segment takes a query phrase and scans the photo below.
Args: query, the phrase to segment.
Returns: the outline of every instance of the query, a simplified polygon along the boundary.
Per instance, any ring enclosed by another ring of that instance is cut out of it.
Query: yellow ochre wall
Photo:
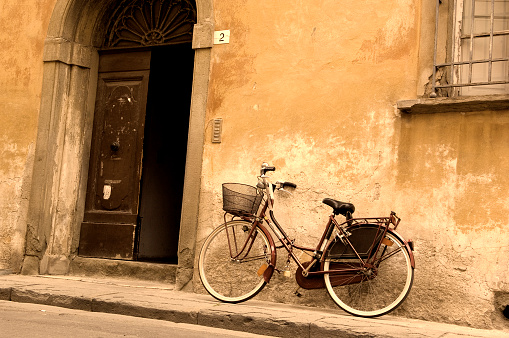
[[[37,130],[39,108],[41,104],[41,91],[43,72],[42,56],[48,25],[55,1],[35,1],[22,0],[18,1],[0,1],[0,20],[2,27],[0,34],[0,107],[0,268],[16,270],[20,265],[24,255],[26,227],[26,212],[28,204]]]
[[[222,222],[221,201],[221,182],[255,183],[261,162],[277,166],[273,178],[295,182],[299,186],[292,195],[278,193],[276,214],[289,233],[304,245],[317,242],[330,211],[320,200],[329,197],[356,204],[355,216],[386,216],[394,209],[402,219],[398,232],[415,243],[416,268],[414,286],[408,299],[394,314],[484,328],[507,328],[499,309],[509,303],[509,236],[505,230],[509,222],[509,181],[507,177],[509,145],[509,109],[496,110],[441,112],[426,114],[406,114],[397,109],[398,101],[419,99],[431,73],[433,56],[434,4],[418,0],[358,1],[303,1],[217,0],[212,2],[213,30],[230,30],[230,43],[211,46],[210,74],[194,76],[209,76],[203,150],[199,214],[196,233],[196,254],[210,231]],[[2,155],[0,159],[0,268],[19,273],[26,247],[27,211],[30,198],[31,180],[34,157],[43,79],[43,49],[56,0],[31,2],[0,0],[0,18],[3,28],[0,32],[0,132]],[[301,299],[292,295],[297,283],[276,274],[259,299],[336,308],[324,290],[304,291]],[[41,229],[48,234],[42,241],[35,240],[33,246],[45,246],[57,236],[56,244],[74,242],[79,234]],[[212,119],[223,119],[222,143],[211,143]],[[204,292],[195,272],[193,285],[196,292]],[[278,264],[284,266],[286,257],[279,251]],[[63,190],[67,181],[51,186]],[[40,228],[30,233],[42,233]]]
[[[418,98],[424,91],[424,86],[432,71],[435,5],[412,0],[366,1],[318,1],[272,2],[246,0],[234,2],[214,1],[215,30],[230,30],[230,43],[213,46],[208,105],[197,249],[211,230],[221,222],[221,182],[255,183],[260,164],[265,161],[278,168],[273,178],[295,182],[298,186],[292,197],[281,192],[276,214],[289,233],[302,243],[313,244],[318,241],[330,210],[320,202],[326,196],[356,204],[355,216],[386,216],[394,209],[403,220],[397,231],[415,242],[416,271],[414,285],[409,297],[395,314],[478,327],[505,327],[500,310],[509,299],[508,244],[509,179],[506,173],[509,166],[509,110],[470,112],[447,112],[413,115],[401,113],[396,107],[398,101]],[[276,274],[266,290],[259,297],[276,301],[335,307],[322,290],[304,291],[301,299],[292,295],[297,285],[293,279],[286,281]],[[222,144],[210,143],[212,119],[223,118]],[[282,251],[278,253],[278,264],[283,267],[287,258]],[[202,289],[195,273],[195,287]]]

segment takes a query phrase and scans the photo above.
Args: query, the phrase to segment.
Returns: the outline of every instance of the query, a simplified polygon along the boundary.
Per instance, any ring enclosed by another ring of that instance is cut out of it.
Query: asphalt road
[[[165,321],[110,314],[67,309],[42,305],[4,301],[0,301],[0,337],[28,337],[32,338],[49,337],[97,338],[102,337],[151,337],[191,338],[206,337],[223,337],[227,338],[240,337],[253,338],[262,336],[246,333],[181,323],[174,323]]]

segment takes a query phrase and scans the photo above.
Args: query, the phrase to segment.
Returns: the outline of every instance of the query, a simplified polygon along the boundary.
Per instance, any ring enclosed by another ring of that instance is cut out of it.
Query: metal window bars
[[[499,46],[498,43],[509,44],[509,17],[506,12],[509,7],[509,0],[485,0],[481,3],[488,6],[490,10],[482,15],[476,14],[476,5],[482,2],[478,0],[454,0],[454,6],[452,12],[452,21],[447,26],[452,29],[448,51],[445,62],[438,63],[437,58],[439,39],[440,6],[443,0],[436,0],[436,12],[434,46],[434,64],[430,97],[459,95],[461,88],[492,85],[500,85],[509,84],[509,63],[508,46]],[[488,29],[477,32],[480,20],[488,24]],[[488,39],[488,46],[480,46],[479,41]],[[496,3],[500,5],[503,13],[496,13]],[[495,27],[495,22],[502,23],[502,29]],[[483,58],[478,57],[479,51],[485,54]],[[497,57],[494,53],[494,46],[497,47]],[[450,19],[451,15],[448,10],[447,18]],[[464,12],[465,5],[470,7]],[[494,44],[495,39],[500,40]],[[495,70],[493,64],[497,65]]]

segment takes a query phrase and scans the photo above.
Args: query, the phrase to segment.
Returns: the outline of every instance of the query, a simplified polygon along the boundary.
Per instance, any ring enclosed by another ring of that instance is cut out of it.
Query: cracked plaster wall
[[[24,254],[27,210],[35,148],[35,141],[42,80],[42,57],[44,40],[54,1],[39,1],[35,3],[24,0],[13,2],[1,1],[0,6],[0,20],[2,24],[0,59],[0,89],[0,153],[0,268],[19,272]]]
[[[299,1],[288,3],[247,0],[232,2],[217,0],[214,4],[215,30],[231,29],[230,44],[213,46],[206,121],[223,118],[223,143],[210,143],[211,124],[207,125],[197,237],[197,251],[208,233],[221,222],[221,182],[255,183],[260,163],[266,161],[279,168],[274,177],[298,183],[294,196],[280,195],[276,212],[291,234],[304,244],[315,243],[330,210],[320,202],[325,196],[355,203],[357,216],[385,215],[394,209],[403,219],[399,233],[415,240],[417,269],[413,292],[396,314],[478,327],[508,328],[496,310],[508,297],[508,202],[507,195],[508,111],[410,116],[400,116],[394,106],[398,100],[415,98],[423,89],[419,84],[429,77],[429,45],[419,44],[419,35],[430,34],[430,27],[419,23],[420,19],[433,17],[433,8],[426,3],[414,0],[365,1],[361,7],[357,1],[338,2],[325,0],[318,3]],[[27,209],[42,78],[42,51],[47,28],[55,1],[31,2],[23,0],[13,3],[1,2],[0,17],[4,25],[1,37],[0,64],[3,70],[0,76],[0,150],[0,269],[18,270],[23,256]],[[335,307],[324,290],[305,291],[302,298],[293,297],[295,282],[276,275],[259,298],[318,306]],[[203,293],[195,273],[194,289]],[[284,264],[283,252],[278,254],[280,264]]]
[[[394,209],[403,220],[398,230],[404,237],[415,241],[416,272],[413,290],[404,304],[394,313],[398,315],[486,328],[508,328],[496,305],[508,291],[508,198],[509,182],[506,175],[509,131],[506,122],[507,111],[401,116],[393,105],[399,100],[415,98],[423,91],[421,78],[430,76],[428,40],[432,43],[434,6],[411,0],[354,2],[322,1],[318,4],[301,1],[286,3],[241,1],[233,5],[220,0],[214,2],[216,30],[231,29],[230,44],[213,47],[207,119],[223,118],[222,144],[210,143],[211,124],[206,128],[197,250],[214,227],[222,223],[221,182],[255,183],[260,164],[265,161],[277,167],[275,178],[294,182],[299,186],[293,196],[279,196],[276,213],[290,234],[303,244],[317,243],[330,210],[320,202],[326,196],[356,204],[355,216],[384,216]],[[258,297],[275,301],[334,307],[325,290],[307,290],[300,299],[292,295],[297,283],[276,274],[270,284]],[[278,252],[278,262],[281,267],[287,262],[283,252]],[[203,291],[195,269],[195,290]]]
[[[417,309],[418,317],[478,327],[488,327],[507,328],[507,321],[501,317],[499,299],[509,293],[509,269],[507,228],[509,221],[509,201],[506,193],[509,187],[509,181],[507,177],[509,145],[509,111],[484,112],[410,116],[402,118],[401,139],[398,155],[398,208],[409,211],[407,221],[413,224],[412,235],[416,240],[416,252],[420,268],[416,270],[416,286],[409,302]],[[465,309],[469,309],[469,315],[465,315]]]

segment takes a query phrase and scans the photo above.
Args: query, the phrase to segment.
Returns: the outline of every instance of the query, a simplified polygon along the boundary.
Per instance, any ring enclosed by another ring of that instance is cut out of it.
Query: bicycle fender
[[[411,261],[411,265],[414,270],[415,268],[415,261],[414,257],[413,252],[408,243],[404,238],[395,231],[390,229],[387,231],[389,232],[400,240],[401,240],[402,243],[404,243],[406,249],[409,255]]]
[[[413,252],[408,243],[402,236],[395,231],[391,229],[388,229],[388,232],[392,234],[392,235],[400,240],[404,245],[409,255],[412,268],[415,269],[415,261],[414,257]],[[324,252],[328,252],[330,249],[335,243],[331,242],[326,248]],[[321,268],[323,269],[325,255],[324,255],[321,260]],[[362,226],[368,226],[377,227],[377,225],[375,224],[367,224]],[[360,225],[355,225],[352,227],[358,226]],[[346,229],[350,229],[350,227]]]
[[[269,244],[271,248],[271,260],[269,265],[265,271],[264,270],[263,276],[266,283],[270,283],[269,282],[273,274],[276,264],[276,248],[272,237],[268,231],[263,225],[259,224],[258,227],[263,231],[267,238],[269,242]]]

